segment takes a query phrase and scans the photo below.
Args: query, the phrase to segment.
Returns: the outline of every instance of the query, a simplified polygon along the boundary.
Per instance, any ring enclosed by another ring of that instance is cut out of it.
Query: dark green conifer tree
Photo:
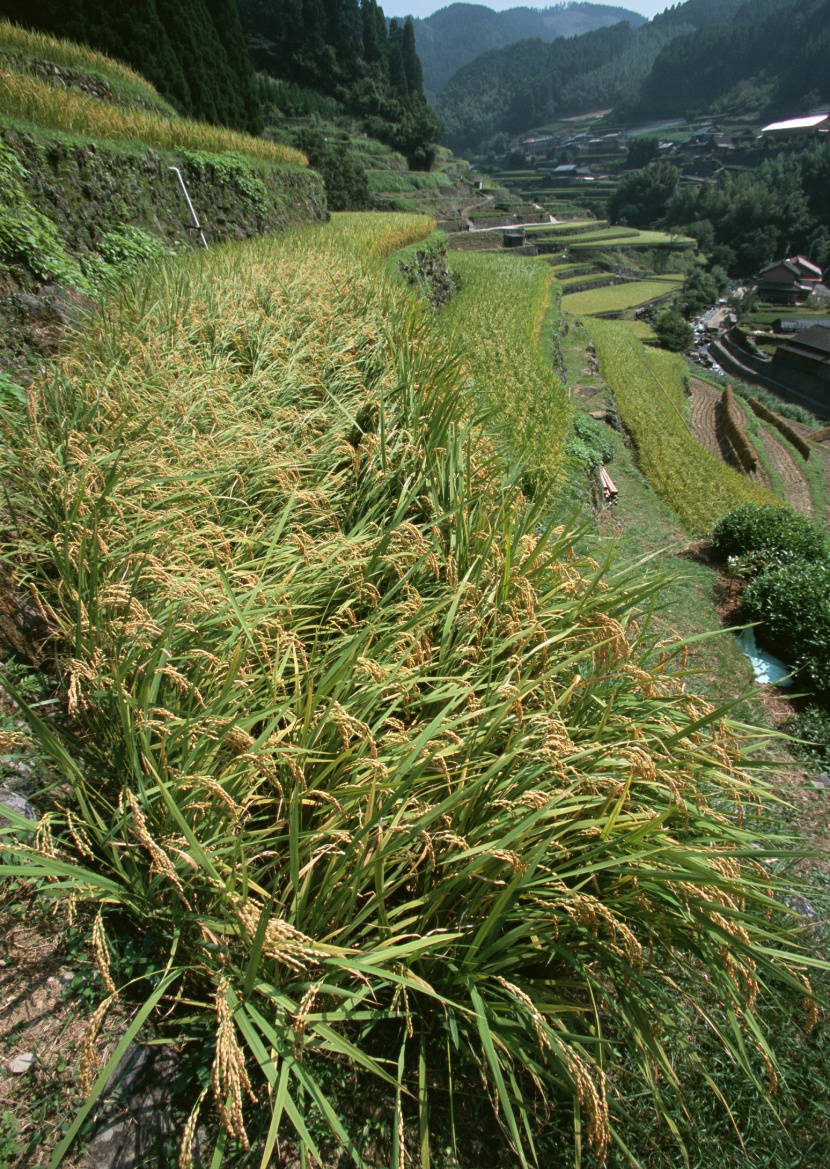
[[[407,18],[403,28],[401,40],[401,50],[402,62],[409,95],[415,98],[423,98],[423,75],[420,61],[416,51],[414,26],[411,19]]]

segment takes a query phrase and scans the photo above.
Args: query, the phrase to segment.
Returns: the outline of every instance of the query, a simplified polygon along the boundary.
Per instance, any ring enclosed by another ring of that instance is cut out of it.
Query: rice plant
[[[618,312],[645,304],[653,300],[666,296],[680,288],[683,278],[664,277],[633,281],[603,288],[569,294],[566,303],[567,311],[575,314],[591,316],[604,313]]]
[[[15,57],[24,62],[30,60],[46,60],[64,68],[92,73],[110,82],[118,93],[128,98],[134,98],[175,116],[173,108],[155,89],[149,81],[126,65],[88,46],[22,28],[6,20],[0,20],[0,51],[10,55],[5,64],[15,65]]]
[[[34,76],[0,68],[0,109],[5,116],[33,123],[40,127],[109,140],[138,142],[164,150],[184,150],[213,153],[234,152],[261,162],[282,166],[306,166],[306,157],[291,147],[209,124],[104,102],[83,93],[50,85]]]
[[[634,440],[640,466],[652,486],[671,507],[692,534],[702,535],[730,510],[743,503],[781,504],[771,493],[757,486],[706,450],[691,434],[686,416],[682,382],[685,367],[681,357],[661,350],[644,348],[624,323],[595,320],[590,325],[602,374],[611,386],[622,421]],[[567,298],[569,305],[579,297],[596,295],[588,292]]]
[[[787,848],[754,828],[759,791],[741,749],[749,734],[687,691],[676,646],[652,645],[645,619],[656,588],[641,565],[601,564],[577,554],[569,533],[548,527],[508,475],[477,415],[466,363],[441,337],[433,320],[373,257],[430,222],[375,215],[176,259],[119,291],[73,350],[30,388],[26,418],[5,411],[6,561],[17,588],[39,606],[62,677],[71,738],[26,713],[67,789],[28,841],[7,830],[1,874],[37,883],[72,910],[91,908],[95,957],[107,995],[90,1020],[81,1077],[88,1098],[51,1158],[59,1166],[126,1046],[146,1022],[186,1042],[205,1071],[194,1083],[180,1164],[187,1165],[200,1111],[215,1106],[213,1165],[249,1146],[264,1168],[275,1151],[333,1165],[335,1145],[356,1165],[432,1164],[436,1110],[490,1124],[514,1165],[539,1164],[538,1137],[552,1115],[573,1117],[573,1158],[623,1150],[628,1100],[667,1116],[679,1085],[671,1050],[695,1051],[695,1003],[720,1002],[725,1022],[706,1016],[724,1058],[762,1088],[776,1057],[754,1008],[757,997],[792,998],[806,1026],[816,1014],[795,915],[783,913],[768,862]],[[114,980],[111,953],[126,922],[156,948],[143,1003]],[[95,1033],[116,994],[133,1004],[133,1019],[107,1066],[96,1067]],[[382,1135],[366,1150],[350,1122],[369,1082],[377,1084]],[[456,1156],[464,1157],[467,1131],[449,1121]],[[719,1092],[716,1059],[699,1069]],[[348,1092],[331,1088],[344,1069],[352,1078]]]
[[[556,475],[562,464],[564,439],[571,417],[566,388],[554,374],[549,360],[544,356],[542,328],[551,327],[553,273],[549,267],[530,258],[459,251],[451,254],[451,268],[459,277],[459,291],[442,312],[441,325],[455,347],[466,352],[472,389],[481,404],[492,410],[498,433],[503,437],[513,458],[523,461],[534,475]]]

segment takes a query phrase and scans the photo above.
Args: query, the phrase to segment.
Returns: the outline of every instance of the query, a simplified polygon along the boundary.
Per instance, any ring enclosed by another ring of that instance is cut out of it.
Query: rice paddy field
[[[591,316],[615,312],[620,312],[643,305],[653,300],[669,295],[680,288],[683,282],[682,277],[668,276],[653,276],[645,280],[629,282],[608,287],[569,294],[567,301],[567,311],[575,314]]]
[[[505,439],[513,457],[526,464],[533,474],[541,473],[555,477],[561,469],[564,438],[572,417],[566,391],[540,346],[540,335],[552,312],[553,270],[531,258],[460,251],[452,253],[452,270],[459,276],[460,290],[441,313],[441,324],[455,349],[464,353],[470,370],[471,386],[478,401],[495,415],[499,434]]]
[[[553,277],[543,264],[497,256],[458,256],[463,289],[443,319],[424,308],[382,261],[432,230],[426,217],[342,215],[328,225],[169,259],[114,292],[62,358],[30,386],[25,407],[3,404],[4,569],[41,618],[63,721],[48,721],[7,678],[52,773],[37,830],[10,811],[0,874],[70,913],[94,955],[95,989],[80,1069],[66,1068],[61,1099],[74,1105],[44,1138],[57,1168],[88,1120],[121,1054],[138,1034],[176,1043],[188,1062],[175,1109],[184,1167],[197,1130],[211,1168],[285,1160],[302,1165],[467,1166],[535,1166],[626,1165],[666,1141],[665,1165],[683,1162],[676,1139],[684,1089],[709,1083],[714,1108],[735,1091],[761,1110],[777,1069],[774,1043],[814,1025],[813,957],[789,901],[795,878],[780,869],[790,847],[764,813],[764,789],[748,752],[758,737],[696,697],[682,669],[683,646],[656,640],[648,621],[659,587],[643,564],[581,554],[576,535],[546,520],[549,498],[524,494],[513,462],[556,464],[568,406],[538,347]],[[683,438],[677,359],[641,353],[621,326],[595,322],[597,353],[626,421],[657,478],[669,468],[696,506],[691,526],[710,522],[719,501],[746,499],[721,464],[694,461]],[[126,1022],[117,1046],[99,1041],[104,1019],[117,1008]]]
[[[260,162],[281,166],[304,166],[308,163],[304,155],[288,146],[208,124],[168,115],[166,111],[159,112],[104,102],[80,92],[52,85],[31,74],[19,72],[0,62],[0,110],[5,117],[41,128],[88,136],[98,139],[138,143],[163,150],[188,150],[214,153],[233,152]]]
[[[29,59],[46,60],[71,70],[79,70],[104,79],[111,85],[116,93],[127,99],[131,98],[172,116],[177,116],[173,108],[145,78],[127,66],[87,46],[24,29],[6,20],[0,20],[0,49],[5,55],[4,67],[13,69],[22,68]]]
[[[743,503],[781,503],[775,496],[752,483],[699,444],[689,429],[683,383],[687,370],[681,356],[643,346],[626,322],[594,320],[590,325],[601,373],[613,390],[620,417],[636,445],[640,467],[655,490],[669,504],[692,535],[704,535],[723,514]]]

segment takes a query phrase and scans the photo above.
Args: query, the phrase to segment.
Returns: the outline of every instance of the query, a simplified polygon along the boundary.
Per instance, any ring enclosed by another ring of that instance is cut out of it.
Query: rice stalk
[[[679,1086],[671,1051],[694,1048],[693,1004],[716,1000],[730,1024],[713,1023],[723,1050],[754,1084],[768,1079],[769,1047],[753,1006],[759,995],[794,996],[809,1023],[814,995],[804,980],[813,964],[766,863],[788,847],[763,835],[760,785],[746,751],[754,737],[688,692],[679,646],[653,645],[641,616],[658,586],[638,565],[580,557],[570,532],[544,524],[545,499],[529,502],[489,437],[468,386],[467,360],[438,336],[433,319],[384,273],[374,255],[429,228],[424,218],[372,216],[176,260],[116,294],[89,333],[30,390],[28,431],[11,436],[3,470],[15,518],[3,551],[17,582],[47,613],[79,744],[70,748],[31,711],[31,725],[74,793],[70,817],[47,814],[35,843],[14,842],[0,871],[50,883],[50,895],[88,901],[102,911],[98,942],[114,907],[151,938],[161,958],[174,937],[176,972],[216,1027],[216,1049],[205,1051],[226,1140],[272,1147],[279,1133],[321,1161],[319,1126],[360,1165],[366,1163],[349,1130],[352,1102],[329,1087],[332,1066],[374,1079],[383,1089],[389,1161],[404,1164],[411,1100],[420,1100],[421,1156],[429,1155],[434,1082],[475,1079],[517,1164],[537,1162],[535,1137],[551,1108],[584,1113],[586,1141],[601,1161],[633,1095],[651,1091],[658,1115]]]

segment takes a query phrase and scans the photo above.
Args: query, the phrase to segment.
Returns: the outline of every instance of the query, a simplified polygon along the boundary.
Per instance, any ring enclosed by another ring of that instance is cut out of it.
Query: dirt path
[[[480,199],[462,208],[460,213],[461,217],[467,220],[472,228],[472,223],[469,218],[472,212],[480,210],[489,203],[494,203],[495,197],[491,195],[485,195]]]
[[[812,449],[811,458],[819,460],[823,475],[827,498],[825,521],[830,528],[830,442],[816,442],[809,440],[809,436],[814,428],[791,420],[790,423],[801,436],[809,441]]]

